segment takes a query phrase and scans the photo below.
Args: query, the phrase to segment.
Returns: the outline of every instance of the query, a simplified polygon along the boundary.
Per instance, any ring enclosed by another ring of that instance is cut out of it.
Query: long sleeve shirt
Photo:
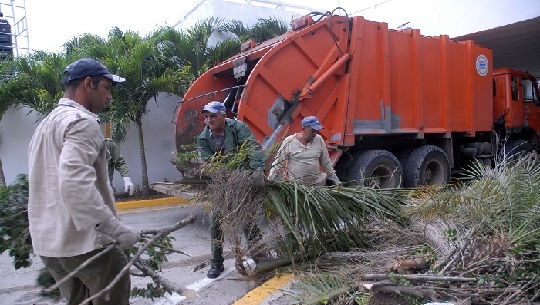
[[[129,177],[130,175],[129,169],[124,158],[121,153],[119,148],[113,140],[109,138],[105,138],[105,143],[108,154],[108,170],[109,180],[112,182],[114,174],[114,170],[116,170],[120,173],[121,177]]]
[[[116,215],[115,200],[108,180],[106,151],[103,137],[95,115],[73,100],[62,98],[56,107],[37,127],[29,145],[29,200],[28,207],[29,227],[34,253],[48,257],[70,257],[86,253],[102,247],[114,241],[111,238],[96,231],[96,225]]]
[[[207,125],[202,132],[198,136],[197,140],[198,150],[198,154],[201,159],[208,162],[215,155],[220,154],[224,156],[228,154],[236,154],[242,146],[243,146],[249,149],[248,153],[247,168],[254,170],[264,168],[265,164],[266,158],[249,127],[243,122],[231,119],[225,119],[224,138],[221,150],[213,138],[210,130]]]
[[[280,172],[284,172],[284,178],[288,180],[295,181],[307,185],[313,185],[320,184],[326,179],[340,182],[333,168],[324,140],[320,135],[316,135],[313,140],[305,145],[300,142],[294,134],[285,138],[280,147],[272,164],[269,175],[269,180],[278,180],[280,177]],[[321,173],[321,166],[323,171]]]

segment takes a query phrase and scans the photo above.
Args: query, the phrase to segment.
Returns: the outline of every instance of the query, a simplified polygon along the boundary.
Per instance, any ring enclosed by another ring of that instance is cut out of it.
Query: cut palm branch
[[[286,181],[273,183],[272,187],[268,189],[268,195],[265,201],[265,209],[268,215],[276,215],[285,229],[293,239],[288,241],[288,251],[293,252],[297,249],[302,253],[313,251],[344,250],[351,247],[365,245],[366,241],[364,236],[365,224],[376,219],[385,219],[404,224],[405,218],[400,209],[403,197],[400,190],[380,190],[361,186],[351,187],[306,186],[293,182]]]

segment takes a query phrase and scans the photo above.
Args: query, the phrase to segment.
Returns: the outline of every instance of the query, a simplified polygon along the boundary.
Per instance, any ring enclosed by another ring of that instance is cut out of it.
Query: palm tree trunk
[[[139,140],[140,154],[141,159],[142,177],[142,184],[141,195],[145,197],[149,196],[149,186],[147,169],[147,165],[144,144],[144,140],[142,126],[142,122],[138,119],[136,123],[137,124],[137,128]]]
[[[5,176],[3,171],[2,162],[0,158],[0,186],[4,186],[5,187],[6,185]]]

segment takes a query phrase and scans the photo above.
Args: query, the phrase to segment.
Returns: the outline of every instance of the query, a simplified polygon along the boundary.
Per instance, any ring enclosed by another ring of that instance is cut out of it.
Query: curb
[[[155,199],[145,200],[128,201],[120,202],[116,202],[116,206],[117,210],[125,210],[141,208],[146,208],[151,207],[168,205],[185,203],[190,200],[177,197],[168,197],[166,198]]]
[[[268,297],[288,284],[294,276],[291,274],[281,274],[283,275],[276,276],[262,284],[262,285],[250,291],[240,299],[233,303],[233,305],[250,305],[259,304]]]

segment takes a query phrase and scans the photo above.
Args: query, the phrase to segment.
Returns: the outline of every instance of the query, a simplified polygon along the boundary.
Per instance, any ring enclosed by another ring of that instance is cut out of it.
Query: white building
[[[508,45],[526,42],[527,50],[516,49],[516,53],[509,57],[518,58],[525,52],[540,54],[539,38],[540,34],[540,0],[524,0],[517,2],[506,0],[380,0],[348,1],[342,0],[332,1],[314,0],[310,1],[236,0],[201,0],[189,11],[178,19],[176,27],[180,29],[189,28],[199,20],[210,17],[220,18],[226,20],[234,19],[243,21],[247,25],[252,25],[260,18],[276,17],[288,23],[293,19],[310,11],[330,11],[341,5],[349,15],[361,15],[370,20],[387,22],[390,28],[409,27],[420,29],[422,34],[432,36],[444,34],[454,37],[487,30],[530,19],[534,20],[524,23],[533,36],[523,36],[525,31],[509,32],[520,40],[507,42]],[[169,161],[175,148],[173,119],[175,115],[176,102],[181,98],[173,96],[160,95],[157,105],[153,100],[149,102],[149,112],[144,118],[143,126],[149,179],[151,183],[166,179],[170,181],[177,179],[179,174]],[[28,115],[29,108],[13,108],[8,110],[0,122],[0,156],[7,183],[11,184],[19,173],[28,173],[27,158],[27,147],[36,125],[40,118],[34,111]],[[130,169],[133,182],[137,185],[141,186],[141,170],[137,129],[133,125],[128,131],[126,142],[122,144],[122,150]],[[528,64],[530,71],[539,71],[535,76],[540,77],[539,55]],[[114,183],[117,189],[123,185],[119,175],[115,173]],[[504,36],[504,29],[495,38]],[[340,9],[335,13],[344,14]],[[516,31],[509,27],[509,31]]]

